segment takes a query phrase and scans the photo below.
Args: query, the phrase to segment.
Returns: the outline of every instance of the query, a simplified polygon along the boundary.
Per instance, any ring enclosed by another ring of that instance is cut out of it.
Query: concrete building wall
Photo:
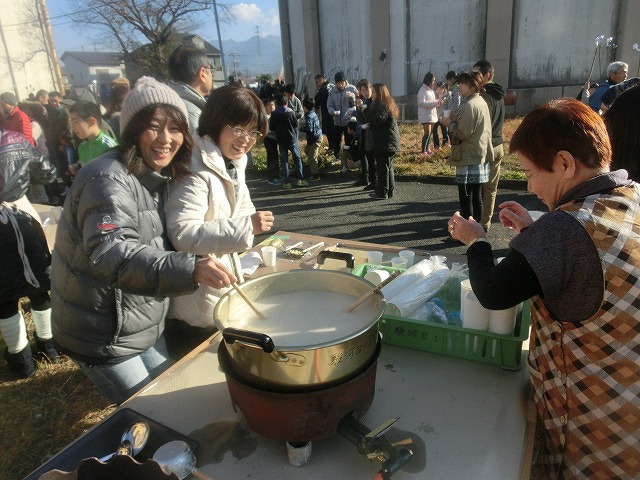
[[[508,108],[510,114],[523,114],[539,104],[560,96],[576,96],[588,76],[594,56],[595,38],[600,35],[612,36],[617,46],[600,48],[594,64],[591,81],[602,80],[611,61],[622,60],[630,64],[630,76],[634,75],[639,53],[632,49],[633,43],[639,43],[637,21],[640,16],[640,0],[450,0],[443,2],[408,0],[279,0],[282,12],[302,10],[289,25],[291,61],[295,68],[308,73],[310,80],[305,83],[310,94],[314,92],[313,75],[324,72],[332,82],[335,71],[344,70],[350,82],[364,76],[373,82],[386,82],[398,102],[404,104],[407,119],[416,117],[415,95],[424,75],[431,70],[440,81],[448,70],[468,70],[478,59],[485,58],[492,62],[496,70],[495,81],[515,92],[515,104]],[[314,26],[308,35],[309,24]],[[283,34],[283,45],[288,41]]]
[[[2,12],[0,16],[0,92],[9,91],[14,93],[20,101],[26,100],[30,93],[36,93],[39,89],[52,90],[57,88],[46,48],[46,32],[43,24],[39,22],[38,13],[33,0],[13,0],[2,3]]]

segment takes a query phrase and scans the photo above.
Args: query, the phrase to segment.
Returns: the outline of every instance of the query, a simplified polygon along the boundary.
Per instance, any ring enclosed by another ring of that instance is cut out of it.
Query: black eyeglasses
[[[225,125],[230,129],[231,129],[233,133],[236,137],[240,137],[245,136],[250,138],[251,139],[255,140],[261,137],[262,133],[258,131],[253,130],[251,131],[247,131],[239,127],[232,127],[229,125]]]

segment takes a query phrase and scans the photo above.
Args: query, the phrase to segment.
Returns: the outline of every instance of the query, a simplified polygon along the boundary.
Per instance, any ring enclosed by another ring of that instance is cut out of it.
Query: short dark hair
[[[161,111],[167,119],[174,121],[184,138],[183,143],[169,166],[173,176],[184,176],[190,172],[191,153],[193,146],[193,140],[189,131],[189,125],[184,115],[178,108],[163,104],[152,104],[143,108],[136,113],[127,124],[121,135],[118,158],[125,166],[128,171],[135,175],[140,175],[145,171],[146,165],[138,150],[138,141],[140,136],[150,125],[156,111]]]
[[[481,59],[474,64],[473,68],[477,68],[482,75],[483,77],[488,74],[490,74],[490,79],[493,79],[494,73],[494,68],[492,64],[487,60],[485,59]]]
[[[228,85],[213,90],[204,107],[201,114],[197,131],[200,136],[208,135],[217,145],[222,130],[226,125],[235,126],[251,125],[251,129],[257,129],[263,136],[267,133],[268,127],[267,113],[262,102],[252,90],[246,88],[232,85]]]
[[[75,102],[69,109],[69,113],[73,113],[82,119],[82,120],[87,121],[91,118],[95,118],[99,123],[102,117],[99,106],[92,102]]]
[[[285,85],[284,90],[285,93],[294,94],[295,94],[295,86],[292,84],[290,83]]]
[[[363,87],[367,88],[371,88],[372,84],[371,83],[368,79],[362,78],[364,79],[359,80],[357,84],[357,89],[359,90]]]
[[[41,90],[38,90],[35,96],[37,98],[41,97],[42,96],[47,95],[48,97],[49,93],[45,90],[43,89],[39,89]]]
[[[278,92],[277,94],[276,92],[274,99],[277,106],[284,106],[288,103],[286,98],[282,92]]]
[[[174,50],[170,56],[168,63],[168,68],[171,79],[179,81],[188,84],[194,81],[200,71],[201,68],[212,68],[211,61],[207,56],[205,51],[190,45],[181,45]]]
[[[60,92],[56,91],[50,91],[48,94],[50,98],[52,97],[56,97],[63,98],[63,96]]]
[[[310,111],[314,109],[315,107],[315,102],[313,98],[311,97],[307,97],[303,99],[302,103],[303,107]]]
[[[445,78],[446,80],[457,79],[457,73],[453,70],[451,70],[446,73]]]
[[[315,76],[315,80],[325,79],[325,76],[322,74],[318,74]]]

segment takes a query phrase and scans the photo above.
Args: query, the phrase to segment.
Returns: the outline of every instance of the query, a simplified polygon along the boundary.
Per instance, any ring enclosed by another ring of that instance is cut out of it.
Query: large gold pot
[[[376,293],[351,313],[345,313],[344,309],[372,288],[369,282],[348,273],[322,270],[295,270],[266,275],[244,283],[239,287],[267,317],[261,320],[234,290],[227,292],[218,302],[213,313],[216,325],[223,335],[233,371],[252,384],[266,388],[295,391],[319,389],[348,379],[370,364],[375,355],[378,338],[378,321],[384,310],[385,302],[381,293]]]

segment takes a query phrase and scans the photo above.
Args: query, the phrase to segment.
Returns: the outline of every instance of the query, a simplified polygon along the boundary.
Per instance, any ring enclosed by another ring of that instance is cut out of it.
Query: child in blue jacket
[[[320,180],[318,163],[319,149],[322,143],[322,130],[320,122],[315,110],[315,102],[313,98],[306,98],[302,101],[304,113],[304,125],[301,126],[300,130],[306,133],[306,143],[305,151],[309,164],[311,181],[316,181]]]

